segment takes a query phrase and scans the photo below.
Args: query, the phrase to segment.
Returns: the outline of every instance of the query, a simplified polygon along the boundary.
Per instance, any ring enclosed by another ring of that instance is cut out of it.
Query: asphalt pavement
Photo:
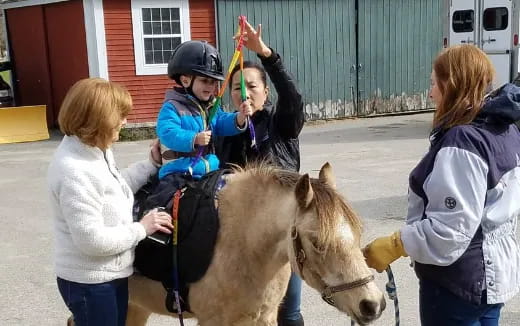
[[[376,237],[390,234],[405,222],[408,174],[427,150],[432,114],[421,114],[335,121],[306,126],[301,136],[302,171],[316,176],[321,166],[326,162],[331,162],[337,178],[337,186],[364,221],[363,244]],[[64,325],[69,314],[58,293],[53,268],[53,245],[52,222],[45,183],[47,166],[61,138],[55,133],[50,140],[28,143],[0,145],[0,244],[0,325]],[[396,279],[401,315],[401,325],[419,325],[418,310],[418,282],[409,264],[409,259],[401,259],[392,265]],[[302,311],[307,325],[350,326],[349,318],[323,302],[317,292],[305,285],[303,292]],[[118,166],[123,167],[135,161],[146,157],[150,141],[118,142],[114,148]],[[520,325],[520,299],[518,295],[504,306],[501,325]],[[392,302],[388,301],[389,305],[383,315],[374,325],[394,325]],[[155,316],[150,319],[149,325],[178,325],[177,321],[167,317]],[[377,281],[383,290],[387,275],[377,274]],[[193,321],[186,325],[196,325]]]

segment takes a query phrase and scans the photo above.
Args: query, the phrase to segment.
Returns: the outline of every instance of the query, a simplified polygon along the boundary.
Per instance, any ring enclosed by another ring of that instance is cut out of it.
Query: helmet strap
[[[195,98],[196,98],[195,94],[193,92],[193,87],[194,81],[196,77],[197,76],[192,76],[190,83],[188,87],[185,87],[185,86],[181,84],[181,85],[184,89],[186,93]]]

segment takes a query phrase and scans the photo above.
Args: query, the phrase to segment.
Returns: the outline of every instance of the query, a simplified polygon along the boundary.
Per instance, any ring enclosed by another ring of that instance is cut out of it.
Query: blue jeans
[[[433,282],[425,280],[420,280],[420,317],[422,326],[436,326],[440,325],[447,326],[499,326],[500,311],[504,304],[486,304],[486,298],[485,291],[480,305],[476,305],[462,299],[440,286]]]
[[[301,278],[294,273],[292,273],[290,278],[289,283],[286,294],[283,300],[278,313],[279,319],[288,321],[289,320],[297,320],[301,318],[300,308],[301,300],[301,294],[302,282]]]
[[[57,278],[58,288],[61,295],[65,303],[73,315],[75,324],[77,326],[125,326],[128,307],[128,279],[124,278],[98,284],[86,284],[73,282]]]

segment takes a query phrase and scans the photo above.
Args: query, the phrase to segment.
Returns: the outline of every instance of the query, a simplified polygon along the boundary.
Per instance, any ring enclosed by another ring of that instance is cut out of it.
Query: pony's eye
[[[318,240],[318,238],[312,237],[309,239],[314,249],[319,252],[323,252],[324,250],[323,246],[322,246]]]

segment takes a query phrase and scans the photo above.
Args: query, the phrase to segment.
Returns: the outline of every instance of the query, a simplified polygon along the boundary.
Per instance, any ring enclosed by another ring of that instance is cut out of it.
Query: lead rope
[[[243,72],[244,68],[244,60],[243,53],[244,52],[240,51],[240,81],[241,99],[243,104],[247,99],[247,91]],[[259,150],[257,146],[255,128],[251,117],[247,117],[247,122],[251,140],[251,147],[257,151]],[[245,26],[246,22],[246,17],[242,15],[239,18],[239,35],[242,36],[244,35]],[[240,38],[239,42],[243,41]]]
[[[394,304],[395,316],[395,326],[399,326],[400,324],[400,314],[397,293],[395,279],[392,271],[390,265],[386,270],[387,275],[388,277],[388,281],[386,284],[386,291],[388,295],[389,299],[393,300]],[[356,325],[355,321],[351,319],[351,326],[352,326]]]
[[[215,100],[213,106],[210,110],[207,120],[207,128],[210,129],[212,120],[221,106],[221,101],[227,86],[230,79],[231,73],[239,59],[240,67],[240,85],[242,102],[247,100],[246,88],[243,73],[243,54],[242,50],[244,41],[245,27],[247,19],[245,15],[239,15],[239,25],[237,33],[237,45],[229,66],[227,73]],[[255,130],[251,117],[247,117],[247,123],[249,127],[251,142],[251,146],[253,149],[258,150],[257,146]],[[192,160],[188,170],[189,174],[193,176],[193,170],[195,166],[202,157],[204,146],[200,146],[195,157]]]

